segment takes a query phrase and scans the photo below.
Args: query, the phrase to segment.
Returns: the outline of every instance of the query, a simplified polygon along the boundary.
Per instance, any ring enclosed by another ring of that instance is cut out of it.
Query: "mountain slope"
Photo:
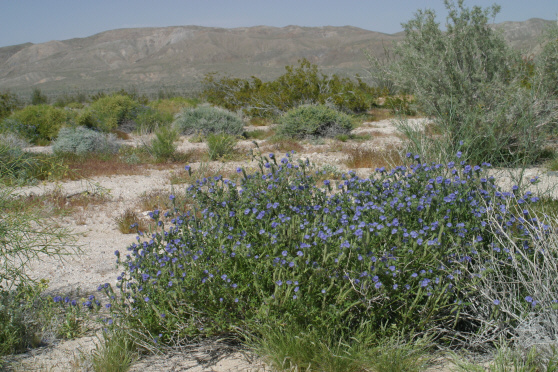
[[[284,72],[284,66],[296,64],[299,59],[305,58],[318,65],[326,72],[347,75],[362,74],[368,65],[362,49],[370,50],[373,55],[382,56],[384,49],[403,38],[403,33],[390,35],[349,26],[341,27],[311,27],[289,26],[281,28],[263,26],[229,29],[192,26],[174,26],[176,27],[121,29],[103,32],[89,37],[35,44],[30,43],[0,48],[0,90],[10,89],[15,92],[23,93],[38,87],[45,92],[76,90],[94,92],[103,89],[114,89],[134,87],[143,92],[155,91],[163,87],[185,90],[196,89],[206,73],[216,71],[240,77],[258,76],[262,78],[273,78]],[[502,31],[512,45],[523,48],[534,47],[544,25],[552,22],[538,19],[532,19],[525,22],[506,22],[494,26]]]

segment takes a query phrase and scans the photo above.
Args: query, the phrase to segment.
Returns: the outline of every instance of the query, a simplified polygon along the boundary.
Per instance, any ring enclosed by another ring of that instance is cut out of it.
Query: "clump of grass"
[[[216,160],[229,158],[233,155],[234,151],[237,141],[236,137],[224,133],[218,134],[209,133],[206,138],[209,151],[209,160]]]
[[[129,370],[132,364],[139,356],[137,351],[137,347],[132,339],[122,331],[115,331],[111,332],[103,333],[102,340],[96,345],[96,349],[92,353],[90,361],[95,372],[125,372]]]
[[[371,139],[372,138],[372,134],[366,133],[362,133],[360,134],[346,134],[336,135],[335,139],[341,142],[346,142],[350,140],[355,141],[367,141]]]
[[[349,155],[345,163],[350,169],[363,168],[373,168],[371,169],[381,168],[390,169],[403,163],[403,159],[398,148],[391,146],[389,146],[384,149],[373,149],[361,146],[357,147],[346,147],[341,151]]]
[[[139,217],[135,211],[131,209],[126,209],[121,215],[115,218],[116,223],[119,231],[124,234],[128,234],[135,233],[139,231],[143,232],[147,231],[148,227],[145,221]]]

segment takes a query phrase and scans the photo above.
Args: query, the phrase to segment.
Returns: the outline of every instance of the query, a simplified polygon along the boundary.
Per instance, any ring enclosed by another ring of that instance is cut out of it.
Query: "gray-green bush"
[[[232,135],[241,135],[243,131],[243,122],[238,116],[224,109],[208,106],[201,106],[196,108],[183,110],[178,115],[173,124],[174,129],[181,134],[189,135],[199,133],[206,135],[210,133],[224,133]]]
[[[114,135],[99,132],[83,127],[77,127],[75,128],[62,128],[59,133],[58,137],[53,145],[53,150],[55,154],[70,154],[84,155],[92,153],[117,153],[119,146]]]
[[[352,121],[350,116],[323,105],[314,105],[316,106],[305,105],[289,111],[280,118],[280,126],[277,132],[279,135],[291,138],[299,138],[334,137],[341,134],[349,134],[352,128]]]
[[[404,41],[395,48],[397,59],[387,69],[377,64],[376,72],[393,79],[400,91],[413,94],[420,111],[433,119],[440,135],[428,140],[440,143],[446,154],[454,154],[463,140],[464,154],[474,162],[488,161],[497,164],[516,165],[534,163],[542,154],[545,130],[555,124],[558,116],[558,104],[543,84],[525,84],[526,78],[537,82],[544,72],[537,68],[530,68],[516,51],[507,45],[503,37],[488,26],[488,21],[498,13],[499,6],[483,9],[476,6],[471,9],[465,7],[462,0],[456,2],[444,0],[449,13],[446,23],[447,32],[442,31],[436,20],[436,14],[430,10],[419,10],[413,19],[403,25],[406,35]],[[427,155],[418,148],[419,139],[414,131],[403,132],[417,145],[412,150]]]

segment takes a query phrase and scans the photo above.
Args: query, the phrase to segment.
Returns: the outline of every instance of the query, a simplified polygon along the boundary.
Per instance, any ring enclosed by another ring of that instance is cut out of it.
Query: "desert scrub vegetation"
[[[51,222],[40,217],[36,211],[20,207],[21,200],[14,197],[12,188],[0,184],[0,210],[3,214],[0,223],[0,356],[24,350],[29,347],[37,346],[50,337],[55,337],[56,331],[51,328],[55,310],[52,306],[52,299],[41,295],[47,287],[47,282],[32,279],[28,274],[28,267],[30,262],[46,257],[60,258],[79,251],[75,245],[75,240],[68,230],[57,227]]]
[[[140,104],[128,95],[116,94],[106,96],[102,96],[98,99],[94,101],[81,113],[77,119],[77,125],[96,129],[101,131],[108,132],[117,129],[122,126],[128,121],[132,121],[137,110]]]
[[[311,64],[307,59],[301,59],[298,66],[286,66],[284,75],[270,82],[264,82],[253,76],[251,81],[245,79],[226,77],[220,77],[215,74],[207,74],[203,82],[204,88],[201,96],[209,102],[233,111],[242,110],[247,115],[254,117],[275,118],[288,111],[304,104],[322,105],[326,104],[334,106],[343,111],[358,113],[367,111],[376,97],[383,94],[383,91],[369,86],[357,75],[356,81],[334,75],[328,76],[319,72],[317,65]]]
[[[100,132],[84,127],[78,127],[74,128],[62,128],[59,132],[58,136],[54,142],[52,147],[55,154],[75,154],[79,156],[89,155],[93,153],[106,154],[114,154],[118,152],[119,146],[114,135]]]
[[[335,370],[341,364],[345,370],[371,369],[388,351],[380,347],[388,340],[399,346],[397,357],[421,354],[432,345],[490,346],[500,336],[518,335],[524,323],[540,314],[552,316],[558,296],[550,274],[558,252],[552,239],[554,233],[533,210],[540,200],[518,186],[504,192],[486,172],[490,165],[472,166],[457,152],[451,162],[444,164],[423,162],[418,155],[407,154],[400,165],[389,171],[381,167],[365,179],[351,172],[335,176],[338,180],[324,179],[321,171],[304,160],[296,161],[291,154],[262,156],[255,171],[238,168],[235,182],[218,175],[204,176],[189,185],[182,200],[171,193],[150,216],[158,228],[138,235],[138,242],[115,254],[122,271],[114,287],[108,284],[98,287],[108,295],[111,315],[104,325],[129,331],[138,340],[160,346],[192,342],[200,337],[225,336],[247,341],[277,368],[307,367],[311,370]],[[534,278],[544,272],[544,280]],[[284,333],[271,332],[281,327]]]
[[[36,145],[45,145],[57,137],[59,130],[67,123],[67,114],[65,110],[44,104],[42,105],[35,105],[27,106],[21,110],[15,111],[7,118],[2,121],[1,132],[14,132]]]
[[[195,108],[182,110],[177,116],[173,124],[173,128],[179,133],[185,135],[200,134],[205,136],[211,133],[223,133],[233,135],[242,135],[244,125],[242,121],[239,117],[228,110],[207,105],[203,105]]]
[[[280,124],[277,129],[277,135],[289,138],[301,139],[305,139],[321,137],[334,137],[343,134],[349,134],[353,127],[352,119],[348,115],[323,105],[303,105],[285,113],[279,120]]]
[[[433,159],[443,153],[450,157],[463,141],[466,156],[474,162],[486,161],[501,165],[513,165],[532,164],[538,160],[544,147],[545,136],[556,127],[558,116],[558,100],[551,87],[556,85],[547,71],[557,56],[552,40],[545,53],[529,64],[518,53],[510,48],[500,34],[488,27],[488,21],[496,15],[500,8],[496,6],[485,9],[479,7],[467,8],[462,0],[454,1],[445,0],[448,15],[445,26],[447,31],[443,32],[436,20],[436,14],[430,10],[419,10],[413,19],[404,24],[405,38],[395,49],[395,60],[392,64],[382,65],[376,60],[371,59],[374,73],[391,79],[402,94],[412,94],[419,111],[432,118],[441,136],[421,138],[420,132],[407,125],[401,125],[401,130],[411,140],[413,150]],[[432,155],[428,155],[428,145],[435,141],[437,146],[431,146]]]

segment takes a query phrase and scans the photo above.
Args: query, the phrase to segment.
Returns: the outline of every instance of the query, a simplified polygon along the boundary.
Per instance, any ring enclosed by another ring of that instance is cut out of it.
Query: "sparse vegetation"
[[[334,137],[341,134],[349,134],[353,126],[351,118],[347,115],[325,106],[321,105],[319,106],[302,106],[288,112],[280,118],[280,125],[277,130],[277,135],[291,138],[302,139],[322,137]]]
[[[173,127],[181,134],[187,135],[196,134],[201,134],[205,136],[211,133],[215,134],[222,133],[233,135],[242,135],[244,125],[239,117],[224,109],[205,105],[190,109],[186,109],[180,112],[173,123]]]
[[[78,127],[74,128],[62,128],[60,131],[56,140],[53,144],[53,150],[55,154],[75,154],[79,156],[89,155],[94,153],[101,154],[114,154],[118,152],[119,145],[117,144],[115,136],[111,134],[103,133],[83,127]]]

